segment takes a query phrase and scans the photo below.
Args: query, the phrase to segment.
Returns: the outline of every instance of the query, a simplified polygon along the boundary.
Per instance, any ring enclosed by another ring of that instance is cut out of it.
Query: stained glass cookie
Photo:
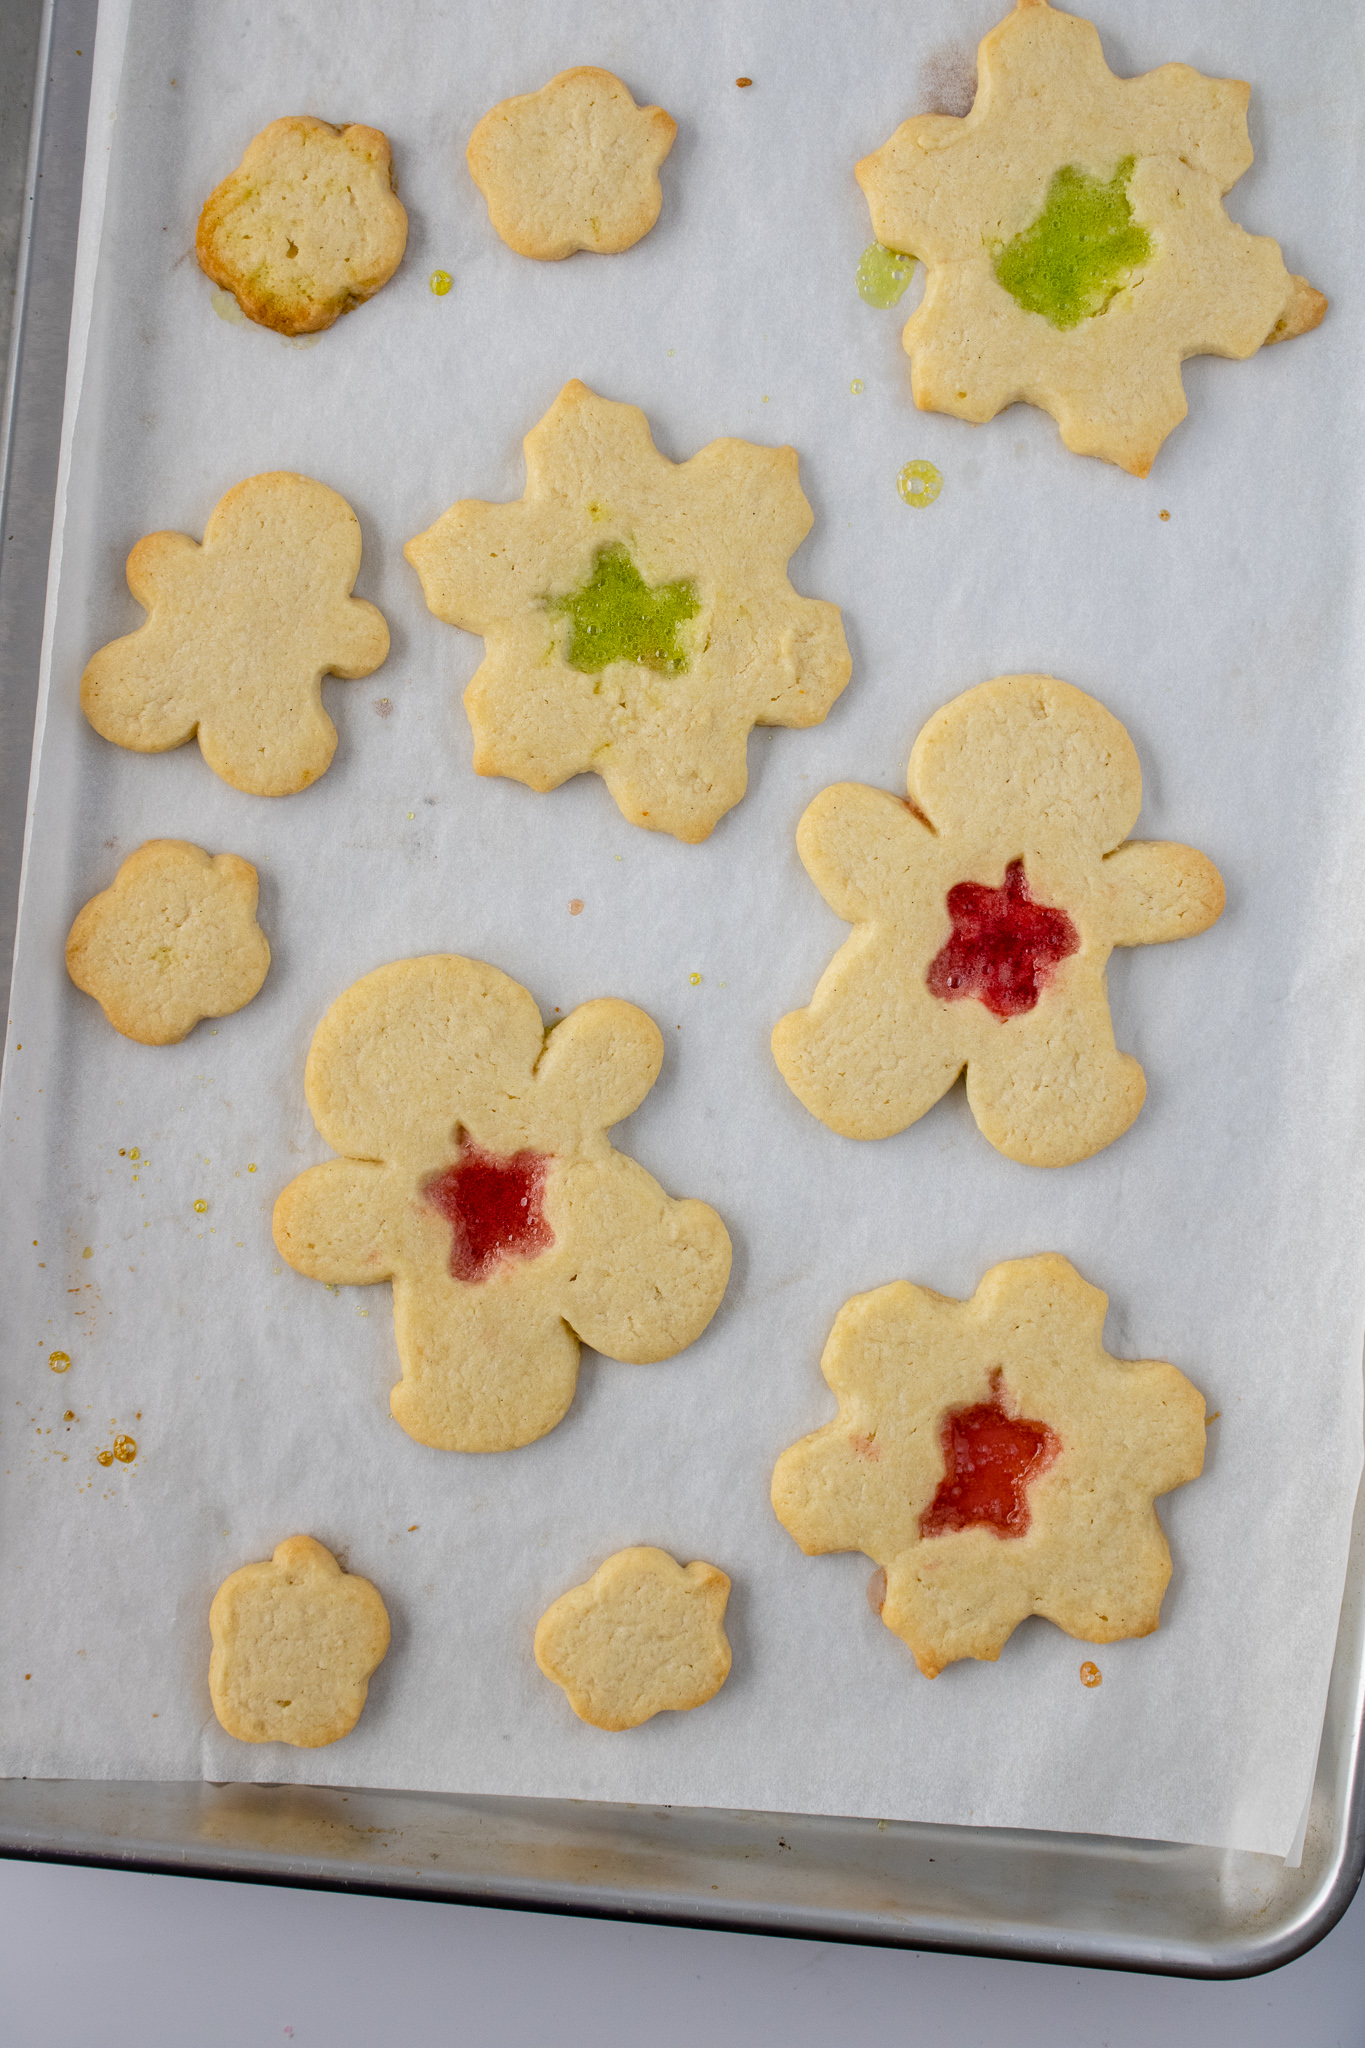
[[[542,793],[585,771],[600,774],[627,820],[691,843],[703,840],[745,793],[748,736],[754,725],[811,726],[822,721],[848,680],[851,666],[838,607],[794,592],[785,566],[813,523],[793,451],[722,439],[677,465],[656,450],[642,410],[599,397],[574,380],[525,440],[527,483],[523,499],[509,504],[460,501],[405,547],[435,616],[485,638],[485,657],[465,692],[478,774],[509,776]]]
[[[916,405],[980,424],[1019,400],[1051,412],[1067,447],[1146,476],[1165,437],[1187,414],[1180,364],[1197,353],[1238,358],[1318,325],[1328,304],[1322,294],[1287,270],[1274,240],[1249,234],[1228,218],[1222,199],[1253,160],[1246,119],[1250,86],[1172,64],[1131,80],[1109,72],[1095,27],[1040,0],[1019,0],[1015,10],[980,43],[976,100],[967,116],[917,115],[857,167],[880,245],[919,257],[928,268],[924,299],[904,330]]]
[[[732,1247],[720,1217],[700,1200],[672,1200],[641,1166],[613,1148],[606,1133],[643,1101],[663,1063],[662,1035],[643,1011],[616,999],[587,1002],[548,1030],[530,994],[496,969],[455,955],[395,962],[364,977],[334,1003],[315,1035],[306,1068],[306,1094],[320,1135],[342,1157],[304,1172],[281,1193],[274,1211],[274,1242],[300,1273],[335,1286],[392,1282],[396,1339],[404,1375],[390,1397],[394,1416],[416,1441],[444,1450],[499,1451],[530,1443],[557,1425],[574,1397],[581,1343],[627,1364],[669,1359],[702,1334],[727,1285]]]
[[[1186,938],[1208,929],[1224,908],[1222,879],[1206,856],[1180,844],[1126,839],[1141,807],[1141,771],[1124,727],[1094,699],[1054,677],[998,677],[955,698],[925,725],[910,755],[907,800],[860,784],[837,785],[816,796],[800,822],[796,842],[807,871],[833,909],[857,928],[824,973],[809,1007],[784,1017],[773,1032],[773,1051],[784,1078],[806,1107],[836,1133],[869,1140],[899,1132],[931,1109],[966,1068],[967,1101],[984,1136],[1007,1157],[1036,1166],[1061,1166],[1086,1158],[1121,1136],[1141,1110],[1147,1084],[1140,1065],[1115,1045],[1104,973],[1111,949]]]
[[[1102,1346],[1107,1299],[1059,1255],[1044,1255],[996,1265],[965,1303],[901,1281],[855,1297],[839,1311],[822,1359],[823,1374],[839,1401],[838,1417],[784,1452],[773,1473],[772,1500],[778,1519],[808,1555],[860,1549],[880,1568],[868,1593],[883,1622],[909,1646],[923,1675],[932,1678],[956,1658],[995,1659],[1019,1622],[1040,1613],[1074,1637],[1102,1644],[1155,1631],[1172,1566],[1153,1500],[1201,1474],[1205,1443],[1205,1400],[1170,1363],[1116,1361]]]

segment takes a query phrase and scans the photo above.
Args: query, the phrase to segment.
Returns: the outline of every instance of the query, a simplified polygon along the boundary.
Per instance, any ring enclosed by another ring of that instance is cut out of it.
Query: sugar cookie
[[[251,141],[238,168],[216,187],[203,207],[196,236],[196,253],[203,272],[235,297],[246,317],[287,336],[319,332],[374,295],[396,271],[406,246],[407,216],[395,193],[389,142],[379,130],[357,125],[338,128],[309,115],[278,118]]]
[[[828,903],[857,929],[829,964],[809,1008],[784,1017],[773,1032],[773,1050],[784,1079],[810,1111],[837,1133],[867,1140],[897,1133],[930,1110],[966,1068],[968,1102],[982,1134],[1007,1157],[1036,1166],[1061,1166],[1086,1158],[1123,1134],[1143,1106],[1146,1084],[1140,1064],[1115,1048],[1104,972],[1111,948],[1175,940],[1202,932],[1222,914],[1222,878],[1203,854],[1175,843],[1124,840],[1141,810],[1141,776],[1136,753],[1123,727],[1096,701],[1053,677],[999,677],[957,697],[926,723],[909,757],[908,802],[882,790],[847,783],[824,790],[805,811],[796,836],[802,861]]]
[[[436,616],[485,638],[486,656],[465,692],[478,774],[509,776],[543,793],[582,771],[600,774],[627,820],[695,844],[745,794],[747,737],[753,725],[811,726],[822,721],[848,679],[851,665],[837,606],[796,595],[785,574],[787,561],[813,524],[792,451],[718,440],[677,466],[655,449],[644,413],[634,406],[602,399],[574,380],[526,438],[527,486],[523,499],[507,505],[460,501],[405,548]]]
[[[622,81],[602,69],[579,67],[561,73],[539,90],[504,100],[481,119],[466,148],[470,171],[487,203],[494,228],[505,243],[522,256],[556,262],[579,250],[614,254],[630,248],[654,227],[663,201],[658,172],[676,137],[676,123],[660,106],[639,107]]]
[[[121,865],[114,883],[87,903],[74,920],[66,945],[66,966],[74,984],[99,1002],[109,1022],[124,1036],[150,1046],[180,1043],[202,1018],[227,1016],[251,1002],[263,983],[271,960],[268,941],[256,921],[259,878],[252,863],[231,854],[212,855],[181,839],[147,841]]]
[[[701,1201],[672,1201],[643,1167],[611,1147],[606,1131],[640,1104],[661,1069],[662,1037],[645,1013],[617,999],[586,1002],[547,1032],[532,996],[498,970],[471,960],[440,955],[398,962],[367,975],[335,1002],[316,1033],[307,1063],[306,1092],[318,1131],[342,1158],[307,1170],[284,1190],[275,1207],[274,1238],[283,1257],[301,1273],[336,1286],[393,1282],[395,1329],[404,1376],[390,1397],[393,1415],[416,1441],[441,1449],[496,1452],[529,1443],[557,1425],[573,1399],[581,1341],[619,1362],[644,1363],[670,1358],[701,1335],[724,1295],[732,1252],[721,1218]]]
[[[361,560],[360,524],[343,498],[322,484],[291,473],[268,473],[239,483],[219,502],[208,522],[202,547],[181,533],[159,532],[139,541],[127,560],[128,589],[149,614],[142,628],[103,647],[89,662],[81,682],[81,708],[98,733],[115,744],[144,753],[168,752],[197,736],[204,758],[221,779],[250,794],[277,796],[301,791],[326,771],[337,745],[336,729],[322,706],[322,678],[327,672],[349,680],[368,675],[382,664],[390,647],[387,625],[374,605],[350,596]]]
[[[869,1593],[886,1625],[907,1643],[927,1678],[960,1657],[993,1661],[1016,1626],[1029,1614],[1043,1614],[1072,1636],[1099,1644],[1155,1631],[1172,1564],[1153,1499],[1201,1474],[1205,1439],[1205,1400],[1182,1374],[1167,1362],[1118,1362],[1102,1346],[1107,1299],[1058,1254],[998,1264],[965,1303],[901,1281],[853,1298],[838,1312],[821,1368],[839,1403],[838,1418],[782,1453],[774,1472],[771,1498],[779,1520],[807,1554],[863,1550],[885,1573]]]
[[[722,1624],[731,1584],[725,1572],[700,1561],[681,1568],[667,1552],[646,1545],[615,1552],[587,1581],[558,1598],[542,1617],[535,1632],[534,1651],[539,1668],[563,1689],[576,1716],[599,1729],[615,1731],[636,1727],[661,1711],[687,1711],[710,1700],[727,1679],[732,1655]]]
[[[297,1535],[279,1543],[271,1560],[250,1564],[232,1573],[217,1590],[209,1615],[213,1644],[208,1681],[215,1714],[227,1733],[246,1742],[280,1741],[313,1749],[337,1741],[354,1727],[366,1702],[369,1679],[385,1656],[390,1640],[389,1619],[381,1596],[368,1580],[344,1573],[331,1552],[310,1536]]]
[[[1136,79],[1118,79],[1107,69],[1096,28],[1039,0],[1018,0],[1017,7],[980,43],[976,101],[964,118],[936,114],[913,117],[857,168],[880,244],[919,256],[928,269],[924,299],[904,330],[916,405],[981,424],[1018,400],[1051,412],[1067,447],[1146,475],[1165,437],[1186,415],[1180,363],[1198,353],[1245,359],[1261,346],[1316,327],[1328,304],[1321,293],[1287,271],[1274,240],[1249,234],[1229,219],[1222,198],[1253,161],[1245,116],[1251,87],[1172,63]]]

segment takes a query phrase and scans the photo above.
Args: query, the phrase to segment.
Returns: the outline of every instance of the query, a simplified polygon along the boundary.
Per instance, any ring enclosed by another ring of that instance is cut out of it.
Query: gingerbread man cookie
[[[644,1168],[612,1148],[606,1131],[641,1103],[662,1065],[662,1037],[645,1013],[617,999],[587,1002],[547,1032],[531,995],[494,968],[453,955],[398,962],[367,975],[334,1003],[314,1038],[306,1069],[306,1094],[319,1132],[342,1158],[308,1170],[285,1189],[276,1204],[273,1233],[282,1257],[307,1276],[341,1286],[393,1282],[395,1328],[404,1377],[391,1393],[392,1412],[411,1437],[436,1449],[502,1451],[537,1440],[559,1422],[574,1396],[581,1341],[619,1362],[644,1363],[670,1358],[700,1336],[720,1303],[730,1271],[730,1241],[720,1218],[702,1202],[671,1200]]]
[[[1067,447],[1146,476],[1161,443],[1187,413],[1180,364],[1197,353],[1238,358],[1319,324],[1328,302],[1287,268],[1273,239],[1252,236],[1228,219],[1222,197],[1253,161],[1246,118],[1250,87],[1174,64],[1127,81],[1109,72],[1095,27],[1040,0],[1019,0],[1015,10],[980,43],[976,101],[964,119],[938,114],[913,117],[857,168],[879,243],[923,259],[928,273],[924,299],[904,330],[916,405],[980,423],[1020,400],[1051,412]]]
[[[251,141],[237,170],[216,187],[202,209],[195,247],[200,267],[218,285],[233,294],[246,317],[287,336],[317,333],[374,295],[396,271],[406,245],[407,217],[395,193],[389,143],[380,131],[355,124],[340,129],[310,115],[277,119]]]
[[[504,100],[481,119],[470,139],[466,153],[470,171],[487,203],[494,228],[507,245],[522,256],[556,262],[579,250],[614,254],[630,248],[654,227],[663,201],[658,172],[676,137],[676,123],[660,106],[639,107],[622,81],[602,69],[579,67],[561,73],[538,91]]]
[[[99,1002],[109,1022],[124,1036],[150,1046],[180,1043],[202,1018],[225,1016],[246,1006],[260,990],[270,963],[270,947],[256,920],[258,877],[252,864],[232,854],[213,856],[181,839],[147,841],[121,865],[113,885],[86,903],[73,923],[66,945],[66,966],[74,984]]]
[[[390,645],[387,624],[374,605],[350,596],[362,559],[360,525],[344,498],[320,483],[289,473],[268,473],[239,483],[218,503],[207,525],[202,547],[183,534],[163,531],[140,540],[127,559],[128,589],[149,615],[141,629],[103,647],[89,662],[81,681],[81,708],[98,733],[114,743],[145,754],[169,751],[197,736],[205,761],[224,781],[250,794],[277,796],[301,791],[326,771],[337,745],[336,729],[321,705],[324,673],[352,680],[370,674],[384,662]]]
[[[534,1653],[540,1670],[562,1687],[575,1714],[590,1725],[613,1732],[636,1727],[662,1711],[687,1711],[709,1701],[726,1681],[732,1654],[722,1624],[731,1583],[724,1571],[701,1561],[682,1567],[667,1553],[651,1546],[636,1546],[613,1554],[588,1581],[559,1597],[541,1618],[534,1636]]]
[[[847,681],[851,666],[837,606],[795,594],[784,570],[813,520],[797,480],[796,452],[724,439],[676,466],[655,449],[643,411],[598,397],[574,380],[525,440],[528,485],[523,499],[507,505],[460,501],[405,548],[436,616],[485,638],[486,656],[465,692],[479,774],[509,776],[543,793],[582,771],[600,774],[627,820],[691,843],[701,841],[745,793],[747,737],[754,724],[801,727],[821,723]]]
[[[1124,841],[1141,808],[1141,776],[1135,749],[1121,725],[1095,700],[1051,677],[1001,677],[970,690],[939,711],[921,731],[909,760],[909,801],[852,783],[826,789],[808,807],[796,835],[802,861],[831,908],[858,928],[826,969],[809,1008],[785,1016],[773,1032],[774,1055],[787,1083],[811,1112],[841,1135],[870,1139],[895,1134],[929,1111],[966,1068],[968,1103],[983,1134],[1007,1157],[1036,1166],[1061,1166],[1086,1158],[1121,1136],[1141,1110],[1146,1086],[1141,1066],[1115,1048],[1104,973],[1112,947],[1156,943],[1201,933],[1220,916],[1225,894],[1218,872],[1201,852],[1169,842]]]
[[[774,1472],[771,1497],[779,1519],[807,1554],[861,1549],[885,1574],[868,1590],[886,1625],[906,1642],[927,1678],[961,1657],[993,1661],[1016,1626],[1029,1614],[1043,1614],[1072,1636],[1099,1643],[1155,1631],[1172,1564],[1153,1498],[1200,1475],[1206,1438],[1204,1398],[1167,1362],[1118,1362],[1102,1346],[1107,1299],[1059,1255],[1044,1255],[996,1265],[966,1303],[902,1281],[853,1298],[839,1310],[821,1366],[839,1404],[838,1418],[782,1453]]]
[[[354,1727],[365,1704],[369,1680],[387,1652],[391,1631],[383,1600],[370,1581],[344,1573],[333,1554],[312,1537],[300,1534],[278,1544],[271,1560],[251,1564],[232,1573],[218,1589],[209,1612],[212,1641],[209,1681],[215,1715],[228,1734],[247,1742],[283,1741],[299,1747],[320,1747],[343,1738]]]

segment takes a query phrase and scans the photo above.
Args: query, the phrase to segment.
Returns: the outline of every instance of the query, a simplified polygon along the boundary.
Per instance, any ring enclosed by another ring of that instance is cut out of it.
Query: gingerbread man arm
[[[276,1200],[272,1225],[275,1244],[282,1257],[302,1275],[334,1285],[366,1285],[392,1278],[394,1249],[390,1228],[387,1177],[384,1167],[375,1161],[335,1160],[310,1168],[290,1183]]]
[[[1108,935],[1112,944],[1126,946],[1164,942],[1199,934],[1219,919],[1225,904],[1225,889],[1219,872],[1205,855],[1190,847],[1167,842],[1129,841],[1103,860],[1102,877],[1109,894]]]
[[[581,1138],[605,1131],[635,1111],[652,1087],[662,1066],[663,1040],[657,1026],[642,1010],[621,1000],[605,998],[581,1004],[551,1031],[536,1069],[537,1115],[544,1119],[544,1142],[553,1147],[561,1132]]]
[[[580,1338],[602,1354],[624,1363],[653,1363],[672,1357],[700,1336],[715,1314],[728,1282],[732,1249],[726,1228],[715,1210],[697,1200],[672,1200],[639,1163],[613,1151],[604,1162],[582,1160],[567,1169],[560,1192],[567,1229],[582,1248],[560,1296],[563,1315]]]
[[[918,855],[928,850],[934,835],[928,820],[905,800],[885,791],[857,784],[839,784],[825,789],[809,804],[797,828],[797,846],[805,868],[832,909],[850,924],[869,920],[903,893],[906,873]]]

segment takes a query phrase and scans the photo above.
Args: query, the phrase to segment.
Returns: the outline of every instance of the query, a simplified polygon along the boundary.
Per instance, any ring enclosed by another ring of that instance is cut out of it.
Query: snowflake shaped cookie
[[[702,1561],[682,1567],[667,1553],[651,1546],[636,1546],[609,1556],[589,1581],[560,1596],[542,1617],[535,1632],[534,1651],[540,1670],[562,1687],[576,1716],[595,1727],[613,1732],[636,1727],[662,1711],[687,1711],[709,1701],[724,1683],[731,1665],[731,1650],[722,1625],[730,1588],[727,1574]]]
[[[470,138],[466,158],[500,238],[519,255],[556,262],[579,250],[614,254],[628,249],[653,228],[663,202],[658,172],[676,137],[676,123],[660,106],[638,107],[628,89],[611,73],[588,66],[564,71],[539,90],[503,101],[482,118]]]
[[[1072,1636],[1100,1644],[1155,1630],[1172,1563],[1153,1499],[1200,1475],[1205,1443],[1205,1400],[1185,1377],[1167,1362],[1118,1362],[1102,1346],[1107,1299],[1058,1254],[997,1265],[965,1303],[901,1281],[855,1297],[840,1309],[822,1359],[823,1374],[839,1400],[838,1418],[784,1452],[773,1473],[772,1500],[779,1519],[807,1554],[861,1549],[884,1573],[869,1590],[887,1627],[906,1641],[927,1678],[960,1657],[994,1660],[1020,1620],[1041,1613]]]
[[[289,337],[321,331],[374,295],[395,272],[406,247],[407,216],[394,191],[390,146],[382,132],[358,124],[339,129],[312,116],[277,119],[251,141],[237,170],[216,187],[201,211],[195,248],[202,271],[235,297],[246,317]]]
[[[256,921],[258,877],[252,864],[230,853],[214,856],[180,839],[148,841],[123,863],[112,886],[87,902],[74,921],[66,945],[66,968],[76,985],[99,1002],[109,1022],[124,1036],[150,1046],[179,1043],[203,1017],[223,1017],[244,1007],[259,992],[270,963],[269,943]]]
[[[924,300],[904,330],[916,405],[980,423],[1020,400],[1051,412],[1067,446],[1145,476],[1165,437],[1187,414],[1180,363],[1198,353],[1245,359],[1261,346],[1316,327],[1328,302],[1304,280],[1288,273],[1273,239],[1249,235],[1227,217],[1222,198],[1253,160],[1245,119],[1250,87],[1174,64],[1127,81],[1109,72],[1094,25],[1036,0],[1018,0],[1017,9],[980,43],[978,96],[967,116],[918,115],[857,167],[879,243],[923,259],[928,273]]]
[[[96,731],[113,743],[144,753],[168,752],[197,736],[206,762],[224,781],[249,794],[279,796],[301,791],[326,771],[336,747],[337,731],[321,705],[324,673],[355,680],[379,668],[389,651],[388,628],[376,606],[350,596],[361,560],[360,524],[343,498],[322,484],[291,473],[269,473],[246,480],[226,493],[208,521],[202,547],[182,533],[160,532],[138,541],[127,561],[128,589],[149,615],[141,629],[101,648],[88,665],[81,681],[81,706]]]
[[[1122,1135],[1142,1107],[1146,1083],[1139,1063],[1115,1048],[1104,975],[1111,948],[1175,940],[1202,932],[1222,914],[1224,885],[1207,857],[1181,844],[1124,840],[1141,810],[1141,776],[1135,749],[1121,725],[1099,704],[1070,685],[1042,676],[1012,676],[982,684],[941,709],[921,731],[909,760],[909,803],[881,790],[845,783],[826,790],[811,803],[798,827],[798,848],[808,872],[832,908],[858,928],[826,969],[809,1008],[784,1017],[772,1037],[783,1078],[812,1113],[841,1135],[870,1139],[893,1135],[926,1114],[966,1068],[968,1102],[981,1131],[998,1150],[1021,1163],[1057,1167],[1088,1157]]]
[[[720,1302],[729,1274],[730,1242],[719,1216],[700,1201],[672,1201],[642,1167],[610,1146],[607,1130],[639,1105],[660,1071],[663,1039],[650,1019],[632,1005],[610,998],[584,1004],[547,1032],[531,995],[498,970],[457,956],[430,956],[379,968],[338,998],[318,1029],[307,1061],[306,1092],[318,1131],[342,1158],[308,1170],[285,1189],[274,1209],[275,1242],[298,1271],[335,1286],[393,1282],[395,1329],[404,1377],[391,1393],[393,1415],[416,1441],[441,1449],[494,1452],[530,1443],[558,1424],[574,1395],[581,1340],[614,1360],[645,1364],[674,1356],[702,1333]]]
[[[792,451],[723,439],[678,465],[656,451],[642,410],[600,398],[574,380],[525,440],[528,487],[512,504],[458,503],[405,548],[436,616],[485,638],[486,656],[465,692],[479,774],[508,776],[544,793],[582,771],[600,774],[627,820],[694,844],[745,794],[747,738],[753,725],[810,726],[821,722],[849,678],[850,661],[837,606],[794,593],[785,566],[813,522]]]
[[[351,1732],[365,1704],[369,1679],[387,1652],[391,1631],[383,1600],[370,1581],[344,1573],[333,1555],[313,1538],[302,1534],[279,1543],[271,1559],[237,1569],[218,1589],[209,1612],[213,1648],[208,1679],[215,1715],[228,1734],[247,1742],[281,1741],[309,1749],[331,1743]]]

